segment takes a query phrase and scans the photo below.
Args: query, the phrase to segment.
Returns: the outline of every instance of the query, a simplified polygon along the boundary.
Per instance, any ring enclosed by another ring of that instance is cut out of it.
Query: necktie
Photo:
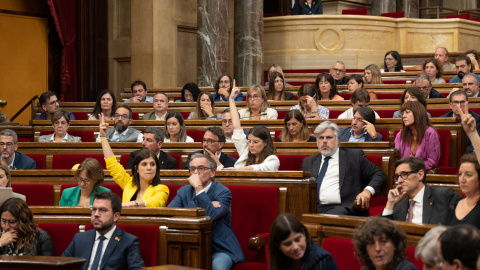
[[[413,207],[415,203],[415,201],[414,200],[410,200],[409,204],[409,208],[408,213],[407,222],[411,223],[413,218]]]
[[[99,244],[98,244],[94,259],[94,260],[92,264],[91,270],[96,270],[98,269],[101,256],[102,256],[103,242],[106,238],[105,236],[100,236],[99,239]]]
[[[331,157],[325,157],[320,171],[317,178],[317,186],[320,188],[321,185],[326,173],[328,166],[328,162]]]
[[[118,137],[114,140],[112,141],[116,142],[120,140],[123,136],[125,134],[121,133],[118,133]]]

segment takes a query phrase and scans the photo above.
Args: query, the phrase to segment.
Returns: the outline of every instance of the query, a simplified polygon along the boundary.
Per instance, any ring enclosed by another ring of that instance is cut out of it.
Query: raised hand
[[[231,91],[229,99],[231,101],[233,100],[234,101],[236,97],[237,97],[240,92],[240,88],[236,87],[236,83],[234,79],[233,84],[232,91]]]
[[[476,123],[475,119],[472,115],[468,113],[468,102],[466,102],[465,105],[465,114],[463,111],[460,104],[456,104],[455,106],[459,106],[456,108],[458,113],[460,116],[462,125],[466,133],[469,134],[476,132]]]
[[[98,115],[100,117],[98,117],[100,121],[99,128],[100,137],[106,137],[106,134],[109,127],[109,124],[107,123],[105,123],[105,118],[103,112]]]
[[[369,122],[365,120],[362,120],[365,125],[364,126],[364,131],[368,132],[368,133],[374,140],[377,136],[377,133],[375,129],[375,126]]]

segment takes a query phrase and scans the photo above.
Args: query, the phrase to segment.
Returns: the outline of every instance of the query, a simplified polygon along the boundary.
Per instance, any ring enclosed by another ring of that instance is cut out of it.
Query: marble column
[[[248,86],[262,83],[263,50],[263,1],[253,0],[243,0],[241,1],[235,1],[235,19],[234,36],[235,52],[234,73],[234,77],[238,86]]]
[[[218,75],[227,72],[229,59],[228,36],[228,0],[197,0],[197,66],[198,86],[203,87],[213,87],[213,86]]]
[[[404,11],[405,13],[405,17],[410,18],[419,18],[419,0],[398,0],[398,11]]]
[[[396,0],[372,0],[371,9],[371,15],[378,16],[382,15],[380,14],[383,13],[387,13],[396,12]]]

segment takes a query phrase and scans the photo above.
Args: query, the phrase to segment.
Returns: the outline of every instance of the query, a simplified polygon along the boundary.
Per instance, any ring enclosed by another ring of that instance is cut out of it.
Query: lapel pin
[[[117,237],[115,237],[116,242],[117,241],[119,241],[121,240]]]

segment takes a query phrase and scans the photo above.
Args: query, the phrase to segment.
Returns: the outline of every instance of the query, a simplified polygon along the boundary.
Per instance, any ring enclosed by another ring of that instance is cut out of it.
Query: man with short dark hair
[[[416,76],[415,81],[415,86],[419,88],[424,95],[426,99],[433,98],[445,98],[444,96],[434,89],[432,88],[432,84],[430,78],[425,74],[421,74]]]
[[[450,205],[463,198],[459,195],[451,188],[438,187],[436,188],[426,186],[426,175],[425,164],[422,158],[416,157],[406,157],[395,162],[394,167],[395,172],[394,179],[399,184],[388,192],[388,200],[384,210],[382,216],[399,221],[405,221],[418,224],[441,224],[446,225],[448,222],[448,216],[450,209]]]
[[[440,61],[440,63],[443,67],[443,70],[446,71],[455,71],[455,65],[449,62],[448,61],[449,56],[448,55],[448,50],[444,47],[437,47],[435,51],[434,58]]]
[[[361,107],[368,107],[370,100],[370,96],[367,90],[363,89],[364,88],[359,88],[352,94],[351,99],[352,108],[349,109],[339,115],[337,119],[353,119],[354,117],[354,110],[355,110]],[[375,112],[374,111],[375,118],[380,118],[380,116]]]
[[[110,127],[107,131],[106,136],[109,142],[143,142],[143,134],[138,130],[129,127],[132,121],[133,112],[129,106],[125,104],[120,104],[117,108],[114,117],[114,127]],[[100,136],[98,136],[95,142],[101,142]]]
[[[1,153],[0,160],[4,160],[8,166],[10,170],[31,169],[36,169],[36,162],[29,157],[21,153],[16,151],[18,148],[17,140],[18,140],[17,134],[11,129],[5,129],[0,131],[0,149]]]
[[[131,270],[145,267],[139,248],[139,238],[123,231],[116,226],[122,209],[122,202],[119,196],[114,193],[108,192],[101,192],[94,195],[94,200],[91,209],[91,224],[94,229],[83,232],[77,233],[68,247],[63,253],[61,257],[80,257],[86,259],[82,269],[92,269],[113,270],[126,269]]]
[[[472,66],[470,58],[464,55],[463,55],[456,57],[456,62],[455,64],[457,76],[449,80],[449,83],[462,83],[462,80],[465,75],[472,72]],[[480,76],[475,74],[477,78],[477,82],[480,81]]]
[[[382,135],[376,132],[375,127],[375,113],[371,108],[367,107],[360,107],[354,110],[354,117],[352,121],[351,127],[348,127],[341,130],[340,141],[343,142],[363,142],[378,141],[382,141]]]
[[[184,169],[189,169],[191,157],[194,155],[199,153],[207,155],[213,158],[217,165],[216,169],[219,170],[230,167],[234,167],[236,159],[222,152],[222,149],[225,143],[225,136],[224,131],[219,127],[215,127],[214,126],[206,128],[203,139],[203,150],[198,151],[194,152],[189,155]]]
[[[138,80],[136,81],[135,81],[131,84],[131,88],[133,97],[125,101],[126,103],[130,103],[130,102],[134,103],[147,102],[153,102],[153,98],[149,96],[147,96],[147,88],[145,82]]]
[[[56,93],[49,91],[43,93],[42,94],[39,98],[39,104],[44,111],[44,112],[39,115],[34,119],[36,120],[51,120],[55,111],[60,107],[59,105],[59,101],[56,95]],[[74,114],[70,112],[70,120],[75,120]]]
[[[164,139],[164,134],[162,129],[158,127],[150,127],[145,130],[143,137],[142,149],[136,150],[130,153],[130,157],[129,157],[127,169],[132,169],[133,163],[136,156],[141,150],[145,149],[149,150],[155,154],[159,160],[160,165],[159,169],[177,169],[177,160],[166,153],[164,151],[160,150],[163,145]]]
[[[153,96],[153,107],[154,111],[143,115],[142,120],[165,120],[165,119],[167,112],[169,99],[168,98],[164,92],[159,92]]]
[[[473,73],[468,73],[466,74],[465,74],[462,80],[463,90],[469,98],[470,97],[479,97],[480,95],[479,89],[480,85],[479,80],[479,76]]]
[[[191,157],[189,170],[191,175],[188,179],[190,184],[182,187],[178,190],[176,195],[168,206],[169,207],[201,208],[205,209],[205,215],[210,217],[215,225],[212,232],[213,237],[212,254],[212,269],[230,269],[233,265],[241,262],[245,259],[238,241],[231,227],[231,205],[232,195],[228,188],[214,180],[217,165],[211,156],[197,153]]]
[[[480,252],[480,232],[477,228],[469,224],[461,224],[452,227],[443,232],[440,236],[437,243],[437,254],[438,262],[442,267],[442,269],[458,269],[473,270],[477,269],[477,263]]]
[[[347,82],[347,77],[345,76],[346,72],[345,65],[342,61],[336,61],[332,66],[332,67],[330,70],[330,74],[333,78],[335,82],[336,85],[346,85],[348,81]]]

